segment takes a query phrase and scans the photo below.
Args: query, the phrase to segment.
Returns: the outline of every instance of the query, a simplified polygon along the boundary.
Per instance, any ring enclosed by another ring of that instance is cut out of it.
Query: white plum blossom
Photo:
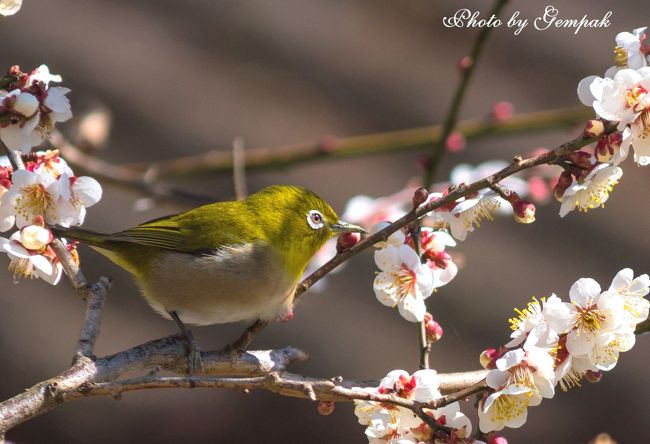
[[[495,192],[491,190],[480,190],[475,196],[463,198],[451,208],[443,207],[435,210],[435,215],[439,217],[449,225],[451,235],[455,238],[461,241],[465,240],[468,232],[474,231],[475,227],[480,227],[482,220],[493,220],[493,212],[500,207],[500,202]],[[429,199],[437,199],[443,196],[439,193],[432,193]]]
[[[644,297],[650,293],[650,278],[647,273],[634,278],[633,269],[626,268],[617,273],[608,290],[618,293],[624,300],[624,309],[629,322],[635,326],[639,323],[644,321],[649,317],[650,301]]]
[[[32,147],[41,144],[54,127],[55,123],[68,120],[72,115],[69,102],[66,95],[70,90],[64,87],[49,87],[50,82],[61,82],[61,77],[50,73],[47,65],[42,65],[28,75],[23,74],[20,83],[21,87],[8,91],[0,90],[0,110],[11,117],[9,123],[0,126],[0,138],[10,149],[28,153]]]
[[[433,276],[430,268],[420,262],[420,259],[413,249],[406,245],[398,247],[390,245],[375,252],[375,261],[381,271],[374,280],[374,290],[377,298],[382,304],[392,307],[397,306],[401,316],[412,322],[421,322],[424,318],[426,311],[424,300],[429,297],[433,289]]]
[[[595,369],[607,371],[612,369],[616,365],[619,353],[630,350],[635,342],[634,328],[627,320],[624,298],[618,293],[614,291],[601,292],[601,287],[595,280],[588,278],[581,278],[572,285],[569,293],[571,301],[570,307],[572,311],[573,326],[566,339],[566,349],[573,357],[588,357]]]
[[[369,440],[369,444],[397,444],[427,442],[431,439],[432,430],[424,421],[411,410],[403,407],[390,404],[359,400],[355,400],[355,414],[358,418],[360,424],[366,426],[366,435]],[[439,381],[436,370],[418,370],[412,375],[403,370],[393,370],[384,377],[377,388],[363,388],[366,392],[386,395],[390,394],[398,397],[423,403],[434,401],[442,396],[439,390]],[[424,409],[424,412],[442,425],[454,429],[454,436],[458,438],[465,438],[470,436],[472,430],[470,421],[460,410],[459,402],[454,402],[436,410]]]
[[[524,424],[527,418],[527,408],[541,404],[542,398],[550,398],[554,396],[555,375],[553,369],[554,359],[546,350],[533,346],[529,346],[524,349],[518,349],[507,352],[501,358],[496,361],[497,368],[490,371],[486,378],[487,385],[496,390],[479,404],[479,426],[482,432],[498,431],[506,427],[517,428]]]
[[[633,30],[632,33],[628,32],[622,32],[616,35],[615,60],[618,67],[636,69],[647,66],[648,62],[646,54],[642,51],[646,34],[646,27],[642,27]]]
[[[455,278],[458,272],[458,267],[453,261],[452,257],[445,251],[447,246],[456,246],[456,242],[447,232],[439,230],[435,230],[429,227],[422,227],[420,234],[420,250],[424,258],[426,258],[427,264],[431,269],[433,274],[433,287],[438,288],[445,285]]]
[[[623,172],[621,168],[605,163],[596,165],[584,179],[579,179],[569,186],[562,197],[562,202],[559,213],[562,218],[570,212],[577,208],[580,212],[585,212],[598,207],[602,207],[609,197],[609,195],[622,176]]]
[[[56,213],[54,223],[64,226],[70,226],[82,224],[85,218],[86,208],[92,206],[101,199],[102,191],[100,184],[93,178],[86,176],[79,177],[69,176],[68,173],[64,173],[59,178],[57,182],[58,186],[54,194],[56,201],[55,205]]]
[[[19,277],[36,278],[41,278],[52,285],[56,285],[60,279],[62,274],[62,267],[51,250],[46,246],[54,238],[48,230],[39,226],[30,226],[23,229],[24,230],[17,231],[8,239],[0,237],[0,249],[7,253],[11,261],[8,269],[14,274],[14,279]],[[35,250],[27,247],[36,247]]]
[[[650,67],[635,69],[620,69],[613,78],[592,76],[583,79],[578,86],[578,95],[583,104],[593,107],[598,116],[607,120],[618,123],[618,129],[623,132],[623,142],[614,160],[616,165],[626,158],[630,146],[634,147],[634,158],[636,163],[640,165],[647,165],[650,161]]]
[[[56,179],[48,174],[39,174],[26,170],[18,170],[11,175],[12,186],[2,197],[0,201],[0,219],[10,216],[15,216],[17,228],[21,228],[30,224],[36,217],[41,216],[49,223],[54,223],[57,215],[55,204],[58,193],[58,185]]]
[[[542,347],[547,347],[552,346],[558,342],[560,335],[568,332],[571,326],[570,309],[553,293],[548,299],[542,298],[541,304],[535,297],[531,300],[523,310],[515,309],[517,316],[509,320],[511,327],[513,331],[511,335],[512,340],[506,344],[506,347],[513,348],[525,342]]]
[[[22,0],[0,0],[0,15],[4,16],[8,16],[16,14],[20,9],[22,5]]]

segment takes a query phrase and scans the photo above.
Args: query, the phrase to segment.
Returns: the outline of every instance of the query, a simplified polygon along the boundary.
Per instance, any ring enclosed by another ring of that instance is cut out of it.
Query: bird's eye
[[[321,213],[319,211],[315,210],[310,210],[307,216],[307,221],[311,228],[314,229],[319,229],[323,227],[323,217]]]

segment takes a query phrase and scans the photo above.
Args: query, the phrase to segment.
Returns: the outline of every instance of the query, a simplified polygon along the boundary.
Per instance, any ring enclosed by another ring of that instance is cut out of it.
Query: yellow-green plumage
[[[361,231],[359,227],[342,223],[332,208],[312,192],[298,187],[272,186],[252,195],[243,201],[221,202],[207,205],[176,215],[157,219],[127,230],[112,234],[101,234],[77,228],[57,228],[55,232],[66,238],[86,243],[134,275],[150,305],[164,316],[171,311],[176,311],[184,322],[202,325],[260,318],[270,320],[283,317],[292,310],[294,287],[310,259],[331,236],[344,231]],[[318,219],[315,211],[322,221],[319,227],[313,219]]]

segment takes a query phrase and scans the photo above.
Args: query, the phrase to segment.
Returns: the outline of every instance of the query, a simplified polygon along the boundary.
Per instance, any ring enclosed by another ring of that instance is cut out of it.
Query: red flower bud
[[[353,233],[349,232],[347,233],[343,233],[337,238],[337,242],[336,249],[339,254],[347,250],[358,243],[361,239],[360,233]]]
[[[575,165],[579,167],[586,168],[590,168],[592,165],[592,155],[588,152],[578,150],[580,151],[575,151],[569,154],[568,159],[571,162]]]
[[[489,440],[488,444],[507,444],[507,440],[502,436],[494,436]]]
[[[425,329],[428,343],[434,343],[440,340],[443,335],[443,330],[439,323],[432,319],[427,320],[429,321],[425,321]]]
[[[603,372],[601,371],[596,371],[588,370],[585,374],[585,380],[586,380],[591,383],[599,383],[603,376]]]
[[[502,101],[495,104],[492,110],[492,118],[497,122],[505,122],[512,119],[514,108],[511,103],[506,101]]]
[[[458,68],[461,73],[463,73],[473,65],[473,59],[469,56],[465,56],[459,60],[458,64]]]
[[[423,204],[427,200],[429,193],[425,188],[419,187],[414,193],[412,199],[413,207],[416,208]]]
[[[335,403],[332,401],[319,401],[317,407],[318,413],[324,416],[327,416],[332,414],[335,408]]]
[[[494,348],[490,348],[483,351],[480,356],[480,363],[484,369],[496,369],[496,361],[499,357],[498,351]]]
[[[604,130],[604,125],[602,121],[597,119],[592,119],[587,122],[584,128],[583,133],[585,137],[591,138],[595,138],[599,137],[603,134]]]
[[[557,200],[561,201],[564,194],[567,189],[571,186],[573,182],[573,178],[571,172],[565,170],[559,177],[557,183],[554,188],[554,195]]]
[[[445,141],[445,146],[447,151],[454,153],[464,150],[466,144],[466,140],[462,133],[455,131],[450,134]]]

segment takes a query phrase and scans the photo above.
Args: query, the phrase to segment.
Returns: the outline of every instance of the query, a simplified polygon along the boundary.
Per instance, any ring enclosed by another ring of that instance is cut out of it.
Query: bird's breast
[[[145,297],[152,307],[166,317],[169,311],[175,310],[183,322],[198,325],[232,322],[257,319],[272,320],[283,317],[292,310],[294,289],[297,279],[289,274],[280,255],[273,247],[264,243],[225,246],[216,250],[200,254],[190,254],[167,251],[150,261],[146,279],[140,279],[140,285]]]

